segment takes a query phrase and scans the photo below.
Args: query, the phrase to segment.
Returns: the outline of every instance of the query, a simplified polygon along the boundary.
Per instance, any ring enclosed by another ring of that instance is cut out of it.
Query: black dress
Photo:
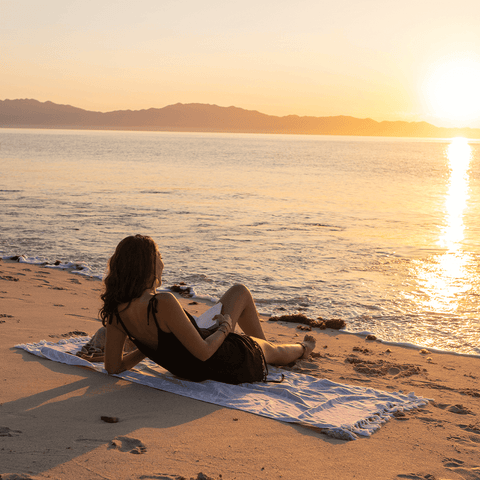
[[[157,328],[158,336],[158,343],[157,348],[153,349],[131,336],[117,312],[116,317],[130,339],[144,355],[176,376],[193,381],[201,381],[209,379],[231,384],[237,384],[247,382],[265,381],[268,371],[263,352],[259,345],[249,336],[233,333],[228,334],[223,343],[211,357],[205,361],[201,361],[188,351],[173,333],[168,333],[161,330],[157,318],[157,299],[154,295],[148,304],[148,318],[151,312]],[[200,335],[204,338],[214,332],[199,328],[194,319],[189,313],[185,312]]]

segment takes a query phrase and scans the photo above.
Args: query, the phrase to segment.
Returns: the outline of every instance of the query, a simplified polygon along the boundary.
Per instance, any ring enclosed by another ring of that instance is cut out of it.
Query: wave
[[[365,337],[369,335],[375,336],[376,340],[383,344],[420,350],[424,349],[432,353],[445,353],[470,357],[480,358],[480,348],[471,344],[471,350],[467,352],[458,350],[463,346],[458,344],[456,348],[439,348],[403,341],[399,339],[392,340],[386,335],[382,338],[381,329],[372,328],[365,330],[365,326],[372,322],[373,326],[389,317],[389,315],[378,315],[372,316],[360,315],[355,319],[350,319],[347,323],[347,327],[338,333]],[[85,276],[99,280],[103,280],[103,275],[96,275],[92,273],[92,268],[84,262],[69,261],[65,262],[56,261],[50,262],[41,257],[28,257],[24,255],[5,255],[0,257],[2,260],[41,266],[48,268],[67,271],[72,274]],[[272,316],[272,311],[281,312],[282,315],[301,312],[308,312],[314,305],[308,296],[298,296],[283,300],[264,298],[256,299],[260,314],[266,317]],[[197,292],[198,287],[204,284],[212,285],[214,280],[203,274],[195,274],[187,276],[189,284],[181,282],[170,287],[159,287],[156,292],[168,292],[175,291],[190,299],[216,303],[219,299],[215,296],[208,295]],[[265,307],[270,308],[270,312],[262,311]],[[362,325],[355,326],[360,319]],[[391,331],[391,337],[396,335]],[[400,318],[395,318],[397,323]]]

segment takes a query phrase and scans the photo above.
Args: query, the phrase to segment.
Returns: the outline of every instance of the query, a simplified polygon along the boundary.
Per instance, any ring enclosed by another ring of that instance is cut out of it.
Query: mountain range
[[[480,138],[480,129],[437,127],[426,122],[384,121],[380,122],[370,119],[361,119],[349,116],[339,116],[319,117],[290,115],[281,117],[263,114],[257,111],[247,110],[236,107],[223,107],[207,104],[183,104],[179,103],[161,108],[152,108],[144,110],[124,110],[105,112],[90,111],[67,105],[56,104],[50,101],[42,102],[32,99],[0,100],[0,128],[43,128],[144,130],[204,132],[259,133],[380,136],[445,138],[459,136],[470,138]]]

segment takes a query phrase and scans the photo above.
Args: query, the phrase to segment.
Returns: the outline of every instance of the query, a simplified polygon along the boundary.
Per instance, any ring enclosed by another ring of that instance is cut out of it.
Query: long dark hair
[[[139,297],[148,289],[154,286],[156,279],[156,257],[158,249],[155,243],[151,237],[140,235],[125,237],[117,246],[115,251],[108,263],[107,274],[104,279],[104,290],[101,296],[103,304],[99,312],[103,324],[110,322],[113,316],[118,310],[118,305],[124,303],[130,304],[132,300]]]

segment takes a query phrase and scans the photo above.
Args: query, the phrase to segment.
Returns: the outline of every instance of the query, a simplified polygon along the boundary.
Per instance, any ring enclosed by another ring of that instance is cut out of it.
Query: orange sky
[[[33,98],[98,111],[160,107],[175,103],[206,103],[243,108],[280,116],[292,114],[317,116],[344,115],[381,120],[427,121],[438,126],[467,126],[480,128],[480,2],[476,0],[440,1],[421,0],[396,2],[385,0],[246,1],[242,2],[162,0],[42,1],[2,0],[0,4],[0,48],[1,54],[0,99]]]

